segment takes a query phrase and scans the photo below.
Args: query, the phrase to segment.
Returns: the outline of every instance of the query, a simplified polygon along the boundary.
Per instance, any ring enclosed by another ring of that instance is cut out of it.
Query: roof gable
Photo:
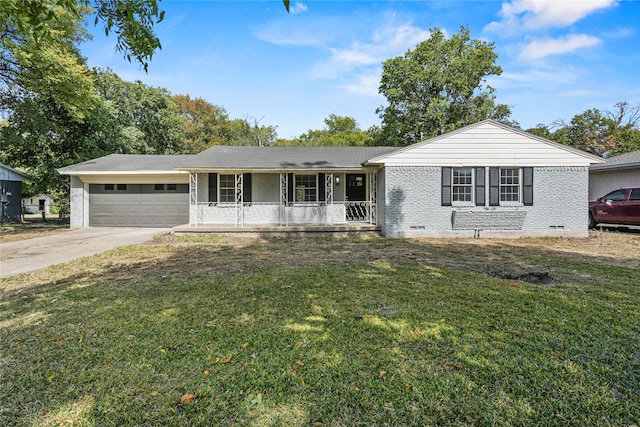
[[[15,169],[4,164],[0,163],[0,180],[5,181],[31,181],[32,179],[31,177]]]
[[[588,166],[592,163],[600,163],[604,160],[590,154],[510,127],[492,120],[486,120],[457,130],[398,150],[389,154],[370,159],[369,163],[401,166],[440,166],[473,165],[508,166]]]

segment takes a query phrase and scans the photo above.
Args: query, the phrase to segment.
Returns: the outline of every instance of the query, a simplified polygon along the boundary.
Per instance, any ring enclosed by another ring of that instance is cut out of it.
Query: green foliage
[[[201,98],[192,99],[189,95],[173,95],[173,104],[182,121],[183,133],[183,138],[180,145],[179,152],[186,154],[196,154],[208,148],[213,145],[218,145],[225,144],[231,140],[231,122],[225,109],[210,103]]]
[[[77,45],[89,37],[78,16],[62,7],[57,7],[52,4],[47,10],[47,25],[41,30],[47,33],[46,37],[38,32],[38,26],[31,27],[29,18],[18,14],[0,13],[0,97],[0,109],[7,109],[8,98],[16,98],[38,94],[43,97],[50,97],[59,105],[67,110],[71,118],[77,121],[83,120],[92,104],[93,86],[91,77],[79,52]],[[19,5],[23,8],[30,4],[38,11],[39,2],[24,2],[20,1],[4,3],[0,10],[7,8],[11,10]],[[75,12],[86,11],[83,7]]]
[[[60,10],[72,19],[79,20],[85,15],[95,12],[95,24],[103,22],[105,34],[115,33],[117,38],[116,50],[122,52],[127,60],[131,61],[132,57],[146,70],[154,52],[161,47],[160,42],[153,32],[154,25],[160,23],[164,17],[164,11],[159,10],[157,0],[99,0],[95,1],[85,0],[3,0],[0,7],[0,16],[3,22],[9,22],[17,34],[33,37],[39,43],[57,42],[58,36],[52,29],[61,24],[60,17]]]
[[[402,55],[384,62],[379,92],[387,98],[388,106],[377,108],[382,120],[379,145],[391,145],[402,146],[411,144],[427,138],[443,134],[472,123],[489,118],[505,121],[511,112],[509,106],[495,103],[494,89],[487,85],[486,81],[489,76],[501,74],[502,68],[494,64],[498,56],[494,51],[494,44],[471,38],[468,28],[463,27],[448,40],[439,28],[430,29],[430,38]]]
[[[170,92],[163,88],[148,86],[139,81],[133,82],[126,82],[110,70],[102,70],[98,69],[95,73],[97,92],[102,101],[101,110],[103,122],[108,121],[108,128],[102,134],[104,141],[117,148],[113,152],[144,154],[173,154],[181,151],[181,143],[183,136],[183,124],[177,112]]]
[[[331,113],[328,118],[324,119],[325,124],[325,128],[321,130],[311,130],[297,138],[290,140],[280,140],[277,145],[284,146],[363,146],[372,145],[373,139],[370,134],[360,129],[355,119],[347,116],[339,116]]]
[[[556,130],[552,132],[546,125],[540,124],[535,128],[527,130],[528,132],[586,151],[599,156],[610,156],[637,150],[640,150],[640,104],[632,105],[626,102],[619,102],[614,105],[615,110],[602,112],[597,109],[590,109],[573,117],[569,123],[559,122],[555,123]]]
[[[178,152],[182,135],[182,125],[170,95],[166,90],[147,86],[140,82],[132,83],[122,81],[116,74],[108,70],[95,70],[93,74],[96,93],[90,99],[92,103],[82,122],[77,121],[71,113],[53,97],[44,97],[34,93],[19,98],[9,97],[4,101],[9,111],[8,126],[0,127],[0,136],[3,142],[0,161],[22,168],[33,177],[37,191],[51,194],[57,200],[65,200],[68,196],[68,177],[57,174],[56,169],[71,164],[114,153],[169,154]]]
[[[267,126],[260,124],[261,120],[246,115],[243,119],[233,119],[228,125],[228,131],[229,139],[226,143],[227,145],[246,146],[270,146],[274,145],[277,139],[277,126]]]

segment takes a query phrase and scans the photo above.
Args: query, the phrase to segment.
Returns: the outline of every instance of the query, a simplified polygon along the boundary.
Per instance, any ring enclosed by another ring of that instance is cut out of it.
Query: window
[[[220,174],[219,177],[219,194],[218,201],[222,203],[236,203],[235,175],[224,175]]]
[[[105,184],[104,186],[104,190],[107,191],[113,191],[115,188],[114,184]]]
[[[452,202],[473,202],[473,168],[452,168]]]
[[[520,202],[520,193],[521,195],[520,186],[520,168],[500,168],[500,182],[499,186],[500,202]]]
[[[317,175],[313,174],[314,175],[295,175],[295,202],[313,202],[317,201]]]
[[[620,189],[622,190],[617,190],[608,194],[602,198],[606,201],[623,201],[625,198],[626,193],[626,189]]]
[[[640,200],[640,189],[632,189],[631,192],[629,199],[630,201],[633,200]]]
[[[177,191],[177,184],[154,184],[154,190],[158,192],[173,192]]]
[[[127,189],[127,185],[125,184],[117,184],[117,190],[120,191],[126,191]]]

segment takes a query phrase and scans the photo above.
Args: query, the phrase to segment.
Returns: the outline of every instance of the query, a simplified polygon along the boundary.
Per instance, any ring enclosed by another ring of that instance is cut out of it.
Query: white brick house
[[[538,236],[542,235],[587,236],[588,169],[590,164],[603,161],[591,155],[487,120],[451,133],[400,149],[392,147],[241,147],[215,146],[194,156],[139,156],[113,155],[63,168],[59,172],[71,175],[71,227],[106,225],[170,226],[187,225],[193,229],[206,227],[211,230],[233,227],[252,228],[317,227],[366,226],[390,237],[432,236],[441,237]]]
[[[488,236],[503,237],[530,236],[587,236],[588,171],[590,164],[603,161],[585,152],[519,131],[491,120],[487,120],[370,160],[367,163],[381,165],[385,192],[379,197],[385,208],[381,226],[383,235],[398,237],[453,237]]]

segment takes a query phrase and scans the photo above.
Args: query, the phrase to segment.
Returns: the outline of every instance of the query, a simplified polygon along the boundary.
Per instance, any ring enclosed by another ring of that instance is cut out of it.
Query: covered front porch
[[[218,232],[223,232],[228,228],[250,228],[261,232],[276,227],[303,227],[308,231],[317,226],[369,226],[368,231],[377,231],[377,170],[341,171],[315,171],[301,170],[281,172],[249,171],[224,171],[190,172],[190,217],[189,228],[216,228]]]

